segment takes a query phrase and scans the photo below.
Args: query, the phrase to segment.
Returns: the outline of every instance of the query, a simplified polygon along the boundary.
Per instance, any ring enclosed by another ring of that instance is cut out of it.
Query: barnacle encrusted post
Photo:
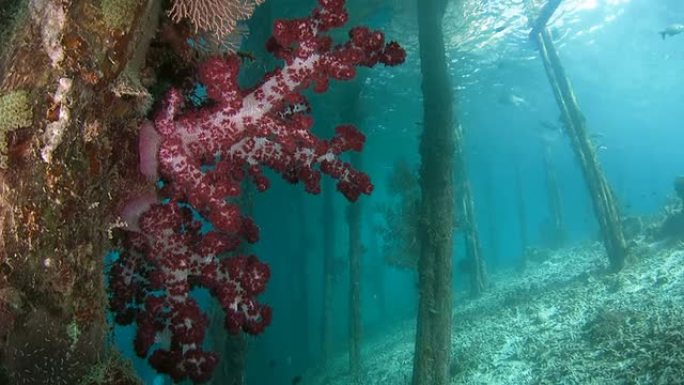
[[[134,100],[117,97],[110,88],[136,51],[147,44],[139,32],[142,22],[162,15],[148,5],[160,0],[129,1],[131,18],[123,28],[114,29],[106,23],[98,2],[87,0],[13,0],[1,2],[0,85],[0,178],[0,367],[4,367],[10,383],[21,385],[48,381],[52,384],[78,384],[82,376],[107,355],[105,310],[104,255],[111,245],[107,230],[115,218],[121,193],[136,187],[135,173],[137,129],[141,118]],[[5,5],[14,11],[10,16]]]

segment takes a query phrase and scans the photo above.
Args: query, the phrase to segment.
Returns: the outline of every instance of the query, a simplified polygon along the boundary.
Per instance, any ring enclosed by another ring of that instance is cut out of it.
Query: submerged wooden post
[[[449,374],[452,316],[452,246],[454,227],[454,139],[455,126],[453,110],[454,99],[447,66],[442,23],[447,0],[417,0],[418,34],[422,79],[424,126],[420,141],[421,168],[420,172],[421,195],[420,254],[418,266],[419,303],[412,385],[446,385],[450,383]]]
[[[362,305],[361,301],[362,257],[365,249],[362,243],[363,213],[362,199],[357,201],[349,203],[347,210],[348,237],[349,277],[349,368],[354,382],[359,384],[362,370],[361,354],[362,332]],[[358,122],[361,118],[358,104],[362,86],[362,80],[360,79],[350,84],[348,92],[343,95],[348,104],[342,109],[341,116],[345,122]],[[350,154],[350,162],[358,169],[362,169],[362,153],[354,152]]]
[[[299,255],[296,263],[298,272],[293,283],[293,288],[297,294],[294,300],[294,305],[299,315],[296,319],[298,319],[298,335],[295,341],[298,341],[298,350],[303,353],[305,366],[311,365],[313,357],[310,331],[312,327],[312,317],[313,313],[310,306],[310,293],[308,289],[310,278],[309,265],[312,254],[310,245],[312,244],[310,225],[310,218],[307,214],[307,208],[305,204],[303,194],[296,194],[295,201],[295,209],[297,217],[300,221],[300,227],[297,232],[299,236],[297,243],[297,252]]]
[[[141,72],[162,11],[161,0],[102,2],[80,0],[0,1],[0,185],[0,383],[33,384],[37,383],[68,384],[84,383],[97,370],[102,370],[122,384],[141,384],[108,342],[107,295],[104,282],[105,254],[115,246],[120,203],[135,187],[138,170],[137,133],[146,106],[151,104],[151,97],[144,88],[138,88]],[[120,14],[112,15],[112,3],[116,4]]]
[[[548,22],[557,9],[561,2],[561,0],[549,0],[544,6],[541,10],[539,15],[535,21],[531,25],[532,29],[530,33],[530,39],[534,39],[541,31],[545,29]]]
[[[321,340],[321,349],[322,367],[328,365],[332,357],[333,319],[333,297],[335,249],[336,215],[334,204],[334,184],[329,178],[322,182],[324,185],[323,194],[323,214],[321,218],[323,223],[321,223],[323,240],[323,264],[322,285]]]
[[[520,268],[524,269],[527,263],[526,256],[526,251],[529,241],[528,242],[527,224],[525,200],[521,180],[520,169],[518,164],[515,165],[515,176],[517,200],[518,200],[517,207],[518,221],[520,229],[521,251],[521,259]]]
[[[623,267],[627,252],[627,248],[622,229],[617,205],[599,163],[595,150],[587,133],[586,120],[580,109],[573,89],[560,60],[558,53],[547,28],[540,28],[531,38],[537,43],[554,96],[560,109],[566,132],[570,138],[575,153],[579,161],[592,201],[595,213],[600,226],[612,271],[618,271]],[[550,16],[542,15],[547,21]],[[539,20],[534,25],[536,30]]]
[[[211,312],[211,322],[209,325],[209,332],[211,340],[216,350],[221,352],[222,357],[216,369],[209,385],[244,385],[246,380],[246,366],[248,346],[248,341],[245,335],[241,333],[235,335],[228,333],[224,326],[225,318],[225,314],[219,303],[212,303]],[[241,186],[243,193],[236,202],[240,207],[242,212],[251,216],[254,211],[254,195],[256,191],[252,184],[242,181]],[[249,254],[251,251],[251,245],[242,243],[237,251],[242,254]]]
[[[461,206],[459,218],[459,225],[464,232],[467,256],[467,263],[470,275],[471,291],[472,297],[478,297],[484,290],[486,283],[485,265],[482,256],[479,235],[475,219],[474,201],[469,179],[467,174],[464,155],[462,150],[463,142],[463,130],[460,124],[455,133],[455,174],[457,195],[458,201]]]
[[[545,148],[543,154],[547,193],[548,196],[552,237],[550,246],[556,248],[561,247],[565,242],[566,237],[562,206],[562,201],[560,195],[560,189],[558,183],[557,175],[551,161],[549,148]]]
[[[487,257],[490,262],[490,266],[494,269],[499,266],[499,242],[500,240],[498,231],[496,214],[498,209],[496,205],[497,203],[493,195],[494,184],[493,180],[491,163],[484,163],[482,174],[483,184],[483,196],[484,205],[488,208],[486,211],[486,215],[488,248]]]
[[[349,261],[349,368],[355,383],[359,383],[361,372],[361,342],[362,334],[361,291],[362,269],[361,262],[364,249],[361,238],[362,230],[362,205],[361,200],[348,205],[347,215],[347,219],[349,230],[349,247],[348,251]],[[357,152],[350,156],[351,160],[355,166],[361,168],[362,160],[361,154]]]

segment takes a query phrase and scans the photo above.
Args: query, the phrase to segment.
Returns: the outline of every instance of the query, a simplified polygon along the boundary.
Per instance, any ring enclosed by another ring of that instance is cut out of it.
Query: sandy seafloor
[[[632,250],[632,259],[620,274],[606,274],[606,258],[602,246],[595,244],[559,250],[549,255],[546,260],[530,262],[525,272],[501,271],[490,276],[492,287],[479,299],[456,298],[452,344],[451,383],[472,385],[579,384],[585,385],[640,384],[684,385],[684,248],[681,244],[674,248],[656,244],[635,246]],[[348,357],[343,353],[327,368],[306,375],[301,383],[307,385],[377,385],[410,385],[415,332],[415,320],[387,328],[384,335],[364,340],[363,360],[364,372],[359,382],[354,382],[348,373]]]

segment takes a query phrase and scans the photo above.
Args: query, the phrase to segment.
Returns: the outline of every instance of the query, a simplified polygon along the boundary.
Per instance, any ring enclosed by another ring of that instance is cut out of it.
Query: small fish
[[[494,29],[495,33],[498,33],[503,31],[507,29],[507,26],[505,25],[501,25],[503,26],[500,26]]]
[[[674,36],[684,32],[684,24],[675,23],[667,27],[662,31],[659,32],[663,40],[668,36]]]
[[[517,107],[524,106],[522,105],[527,105],[528,103],[524,98],[517,95],[511,94],[509,99],[512,104]]]
[[[302,376],[298,375],[292,378],[292,385],[296,385],[302,382]]]
[[[525,107],[529,105],[526,99],[514,93],[510,92],[501,95],[498,100],[500,104],[513,106],[518,108],[521,107]]]

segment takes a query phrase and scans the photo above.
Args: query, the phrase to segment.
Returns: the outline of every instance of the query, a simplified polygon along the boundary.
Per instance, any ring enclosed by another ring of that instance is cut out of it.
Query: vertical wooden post
[[[469,179],[467,173],[464,154],[463,153],[463,127],[459,125],[455,132],[455,167],[457,198],[460,205],[460,226],[465,238],[468,266],[470,271],[471,295],[476,298],[483,292],[486,284],[486,277],[484,261],[481,254],[481,248],[479,236],[475,218],[474,201]]]
[[[373,269],[370,275],[374,278],[369,282],[372,286],[371,292],[378,311],[379,318],[382,320],[387,319],[388,315],[387,313],[384,270],[384,258],[382,258],[382,250],[379,230],[375,224],[373,231],[371,233],[371,249],[369,253],[373,262],[368,265],[369,269]]]
[[[492,268],[497,268],[500,262],[499,247],[499,242],[500,240],[498,231],[496,214],[498,211],[496,198],[493,195],[494,189],[496,188],[493,179],[491,162],[487,162],[482,169],[485,169],[481,172],[483,181],[483,200],[484,204],[487,208],[486,213],[486,217],[487,229],[486,229],[489,248],[487,256]]]
[[[527,263],[526,256],[526,251],[529,241],[528,242],[527,223],[526,212],[525,197],[522,184],[519,165],[516,163],[515,170],[515,179],[517,198],[518,202],[517,205],[518,221],[520,230],[521,250],[521,259],[520,268],[524,269]]]
[[[329,178],[323,179],[323,210],[321,218],[322,222],[321,224],[323,235],[323,247],[322,301],[321,342],[322,366],[325,367],[329,362],[332,356],[332,328],[333,298],[334,262],[336,223],[336,218],[334,206],[334,199],[335,187],[333,181]]]
[[[299,341],[301,345],[298,349],[303,353],[304,359],[304,364],[308,367],[312,358],[312,350],[310,338],[311,328],[310,320],[311,314],[309,303],[309,264],[310,246],[311,242],[309,230],[309,218],[307,215],[303,194],[296,194],[295,203],[296,214],[299,219],[301,224],[299,230],[299,239],[297,243],[297,252],[299,255],[297,262],[299,272],[294,283],[297,296],[294,300],[298,315],[298,319]]]
[[[246,359],[248,348],[248,341],[244,334],[232,335],[226,331],[224,324],[225,322],[225,314],[219,303],[213,303],[212,308],[212,318],[209,329],[211,340],[214,345],[216,350],[220,352],[222,358],[219,362],[210,383],[212,385],[244,385],[246,377]],[[240,185],[244,192],[237,201],[243,213],[251,216],[254,210],[254,199],[255,190],[252,184],[245,181]],[[241,254],[248,254],[251,248],[249,244],[243,242],[237,251]]]
[[[558,183],[557,175],[553,166],[548,148],[545,148],[543,154],[547,193],[549,204],[549,209],[552,229],[550,230],[552,233],[551,246],[555,248],[561,247],[565,242],[566,237],[562,206],[562,202],[560,194],[560,189]]]
[[[364,249],[361,241],[362,221],[362,203],[360,200],[352,203],[348,206],[347,217],[349,228],[349,309],[349,361],[350,371],[355,381],[358,382],[361,372],[361,347],[362,325],[361,302],[361,281],[362,277],[361,272],[361,261]],[[353,165],[361,170],[361,157],[360,153],[353,153],[350,157]]]
[[[127,16],[121,25],[110,25],[101,3],[88,0],[0,1],[0,104],[11,107],[3,111],[0,133],[0,305],[0,383],[79,383],[105,362],[107,371],[123,384],[139,383],[120,363],[107,340],[107,294],[104,282],[105,256],[116,244],[118,205],[135,187],[138,170],[137,133],[145,104],[151,100],[144,92],[120,98],[112,91],[126,81],[138,76],[162,11],[162,1],[152,0],[123,2]],[[78,331],[78,338],[74,340],[71,331]]]
[[[361,348],[362,336],[361,291],[362,269],[362,258],[364,250],[362,243],[362,218],[363,212],[362,199],[349,203],[347,210],[347,221],[349,233],[348,255],[349,261],[349,367],[354,383],[359,383],[361,379]],[[349,86],[349,92],[344,94],[344,100],[348,103],[341,113],[342,119],[347,123],[358,123],[361,118],[358,107],[358,101],[362,87],[362,80],[358,79]],[[358,169],[362,169],[362,153],[353,151],[350,155],[350,162]]]
[[[453,112],[454,99],[446,62],[442,24],[447,0],[418,0],[418,33],[422,78],[424,125],[419,148],[421,159],[420,175],[421,193],[420,257],[418,263],[419,299],[417,329],[412,385],[447,385],[449,381],[450,350],[452,319],[452,247],[454,227],[454,182],[455,128]]]

